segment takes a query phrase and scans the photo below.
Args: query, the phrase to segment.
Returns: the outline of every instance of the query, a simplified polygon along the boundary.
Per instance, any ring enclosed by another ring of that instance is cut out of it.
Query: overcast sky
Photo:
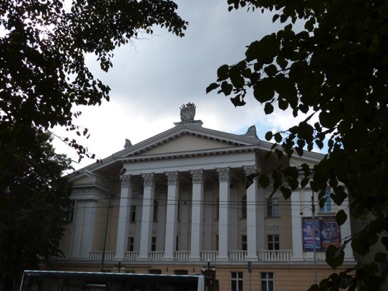
[[[135,144],[174,126],[174,122],[180,122],[180,106],[189,102],[196,103],[196,120],[202,120],[204,127],[237,134],[244,133],[252,125],[256,125],[258,137],[262,139],[268,130],[285,129],[296,122],[289,113],[280,112],[266,117],[261,106],[251,95],[246,97],[247,104],[243,107],[235,108],[228,98],[215,92],[206,94],[205,90],[208,85],[216,80],[216,72],[218,67],[224,64],[232,64],[243,59],[246,48],[251,42],[279,29],[281,25],[272,23],[270,14],[262,14],[258,11],[254,12],[243,10],[228,12],[226,0],[180,0],[175,2],[179,5],[178,12],[182,18],[190,22],[185,37],[180,38],[156,27],[153,36],[141,35],[139,40],[133,40],[132,44],[116,49],[113,61],[113,68],[106,74],[99,71],[98,66],[90,56],[90,65],[95,68],[95,75],[111,87],[111,102],[104,102],[100,107],[80,108],[83,114],[75,123],[90,130],[92,136],[87,140],[78,140],[99,158],[104,158],[122,149],[126,138]],[[58,151],[67,154],[75,159],[74,150],[56,141],[55,142]],[[80,164],[74,164],[76,169],[95,162],[85,158]],[[63,135],[62,131],[57,129],[55,133]]]

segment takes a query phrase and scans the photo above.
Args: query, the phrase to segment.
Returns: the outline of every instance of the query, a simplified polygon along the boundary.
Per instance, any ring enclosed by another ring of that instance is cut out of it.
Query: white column
[[[154,177],[154,173],[143,174],[144,184],[143,202],[142,211],[141,231],[140,236],[140,251],[138,259],[141,260],[148,260],[150,247],[153,216],[152,218],[155,184]]]
[[[343,209],[347,215],[348,217],[345,223],[340,227],[341,231],[341,239],[342,241],[346,238],[350,237],[351,235],[350,215],[349,210],[349,203],[348,198],[343,201],[343,202],[341,206],[341,209]],[[355,261],[352,249],[349,243],[345,248],[344,250],[345,254],[344,259],[346,261]]]
[[[131,177],[132,176],[128,175],[121,178],[121,190],[119,210],[118,225],[117,235],[116,250],[115,259],[119,260],[123,260],[125,257],[125,253],[127,249],[128,239],[129,220],[130,214],[130,208],[132,196],[132,188]]]
[[[94,233],[95,219],[95,215],[97,207],[97,202],[94,200],[87,201],[77,201],[76,220],[76,230],[74,235],[72,251],[72,257],[77,258],[88,258],[89,254],[92,250],[93,239]]]
[[[291,208],[292,230],[292,239],[293,255],[292,260],[299,261],[303,260],[303,248],[302,233],[302,229],[301,210],[302,212],[300,201],[301,195],[300,191],[296,191],[292,193],[291,198]]]
[[[168,182],[167,201],[167,212],[166,221],[165,242],[165,246],[164,259],[167,260],[174,260],[174,254],[176,234],[177,215],[178,201],[178,189],[179,187],[178,172],[168,172],[166,174]]]
[[[191,171],[192,179],[192,211],[191,234],[191,247],[190,260],[194,260],[196,261],[201,259],[200,252],[201,248],[202,236],[202,212],[203,190],[203,170],[197,170]]]
[[[229,242],[229,220],[230,186],[230,168],[224,168],[222,169],[218,169],[219,183],[219,230],[218,228],[219,234],[219,251],[217,261],[225,261],[229,260],[228,256]]]
[[[247,190],[247,227],[247,255],[246,260],[258,260],[257,253],[257,208],[256,210],[258,200],[257,187],[258,189],[257,182],[257,178],[254,178],[252,183]],[[245,167],[244,169],[246,176],[248,176],[257,173],[256,167],[252,166],[253,167]]]
[[[75,225],[73,237],[72,236],[71,257],[74,258],[79,258],[80,254],[81,246],[81,241],[82,237],[83,227],[84,212],[85,202],[83,201],[76,200],[74,205],[75,213],[74,225]]]
[[[88,257],[90,252],[92,251],[93,238],[94,234],[94,229],[96,214],[97,205],[97,201],[91,200],[93,201],[87,201],[85,205],[85,210],[86,208],[84,219],[84,228],[82,236],[82,240],[81,257]]]

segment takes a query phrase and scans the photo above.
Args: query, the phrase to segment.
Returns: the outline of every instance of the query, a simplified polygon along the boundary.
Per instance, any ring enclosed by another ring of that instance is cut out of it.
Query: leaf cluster
[[[85,54],[95,54],[102,70],[107,72],[112,66],[113,50],[118,46],[126,44],[133,38],[137,38],[139,33],[152,33],[153,25],[158,25],[179,36],[183,36],[187,23],[176,14],[177,5],[171,0],[99,0],[95,1],[75,0],[70,1],[60,0],[2,0],[0,6],[0,122],[11,124],[15,122],[24,123],[28,129],[31,125],[44,130],[57,126],[72,127],[74,116],[71,108],[76,105],[99,105],[104,100],[109,100],[109,87],[94,76],[86,64]],[[79,154],[83,156],[82,150]]]
[[[10,285],[19,279],[23,270],[29,268],[36,268],[51,257],[60,256],[59,243],[62,236],[70,203],[71,185],[63,174],[65,170],[70,170],[70,161],[65,156],[56,154],[50,142],[50,135],[42,133],[33,128],[27,131],[24,126],[20,127],[16,126],[10,127],[0,124],[0,133],[2,137],[0,141],[0,270],[0,280],[6,290],[11,290]]]
[[[318,193],[321,206],[325,201],[325,188],[330,187],[331,191],[330,198],[339,205],[349,198],[351,215],[356,218],[367,216],[370,220],[369,226],[352,238],[352,247],[359,255],[365,255],[378,242],[388,249],[386,244],[388,227],[386,221],[388,213],[388,171],[387,167],[388,159],[388,84],[388,1],[382,0],[326,0],[320,1],[228,0],[229,10],[245,7],[252,10],[273,11],[273,21],[283,23],[282,29],[253,42],[247,48],[244,59],[233,65],[222,65],[217,71],[217,80],[206,88],[207,93],[214,90],[229,97],[235,106],[243,106],[248,92],[253,92],[253,97],[264,106],[264,114],[272,114],[277,106],[281,110],[291,110],[294,117],[307,113],[305,120],[283,132],[267,133],[265,139],[276,141],[272,151],[279,158],[297,155],[302,156],[306,150],[311,152],[314,148],[327,149],[327,153],[320,163],[312,167],[306,165],[301,168],[289,167],[279,169],[271,178],[275,190],[280,189],[285,197],[289,197],[296,186],[308,186]],[[343,261],[337,252],[329,252],[327,261],[334,269]],[[340,211],[337,215],[337,221],[340,225],[348,218]],[[300,171],[301,179],[290,174]],[[354,280],[366,278],[355,275]],[[318,122],[312,123],[312,117],[316,117]]]

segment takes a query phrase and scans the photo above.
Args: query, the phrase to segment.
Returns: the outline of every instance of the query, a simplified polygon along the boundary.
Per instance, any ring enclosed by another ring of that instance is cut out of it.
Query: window
[[[151,251],[156,251],[156,237],[152,237],[151,246]]]
[[[326,192],[324,196],[320,199],[322,200],[325,200],[325,202],[322,208],[320,208],[320,212],[323,213],[331,213],[333,212],[332,207],[331,199],[330,194],[330,187],[326,188]]]
[[[175,246],[175,250],[178,251],[179,249],[179,236],[176,236]]]
[[[262,272],[261,275],[261,291],[274,291],[274,277],[272,272]]]
[[[216,235],[216,240],[215,238],[216,245],[214,249],[217,251],[219,251],[219,235]]]
[[[241,218],[246,219],[247,217],[247,198],[248,197],[244,196],[241,201]]]
[[[279,236],[278,234],[274,235],[268,235],[268,250],[278,250],[280,249]]]
[[[247,235],[242,235],[241,238],[241,250],[242,250],[246,251],[247,249]]]
[[[66,221],[67,223],[71,223],[73,221],[74,213],[74,207],[75,201],[73,201],[75,200],[71,201],[69,206],[66,210]]]
[[[279,217],[279,202],[277,198],[267,199],[267,216],[270,217]]]
[[[243,291],[243,272],[231,272],[231,291]]]
[[[132,205],[131,207],[131,211],[130,216],[131,214],[130,222],[135,223],[136,221],[136,205]]]
[[[154,201],[154,205],[153,214],[153,221],[156,222],[157,222],[158,216],[158,203],[155,199]]]
[[[132,252],[134,251],[134,237],[128,237],[128,240],[127,251]]]

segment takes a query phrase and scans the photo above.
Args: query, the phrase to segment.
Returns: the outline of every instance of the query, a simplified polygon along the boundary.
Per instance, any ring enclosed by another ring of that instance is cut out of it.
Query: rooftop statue
[[[188,104],[183,104],[180,108],[181,112],[180,113],[181,121],[184,122],[190,122],[194,121],[194,117],[196,112],[196,107],[194,103],[186,103]]]

